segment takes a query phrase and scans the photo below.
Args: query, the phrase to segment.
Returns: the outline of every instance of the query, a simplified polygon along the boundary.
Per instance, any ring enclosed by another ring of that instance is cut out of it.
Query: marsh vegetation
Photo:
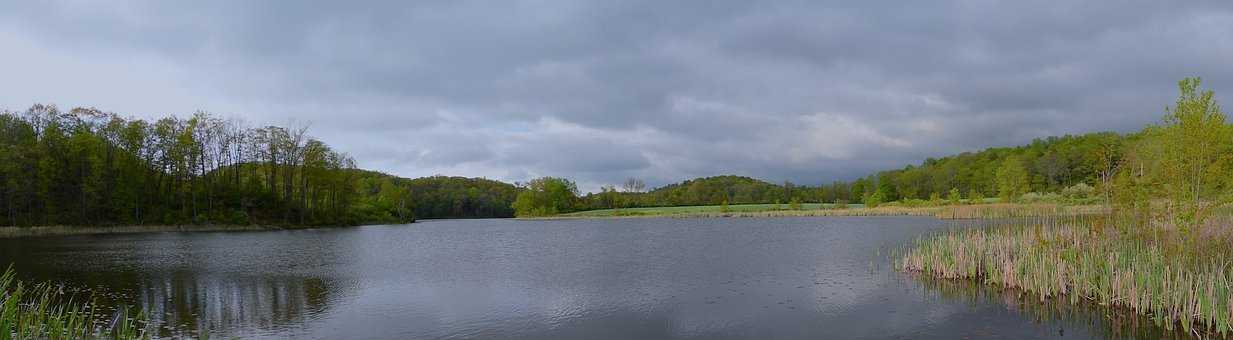
[[[126,308],[104,309],[87,294],[66,293],[64,286],[47,282],[28,284],[17,278],[11,266],[0,275],[0,340],[84,340],[101,339],[124,340],[149,338],[144,315]]]
[[[1159,325],[1199,335],[1210,334],[1229,335],[1233,330],[1233,266],[1233,216],[1231,212],[1230,167],[1233,163],[1233,127],[1228,125],[1211,91],[1200,91],[1198,79],[1186,79],[1179,83],[1181,95],[1160,124],[1146,128],[1116,148],[1107,149],[1098,157],[1107,161],[1101,172],[1101,190],[1109,205],[1098,214],[1047,214],[1033,218],[1005,220],[997,226],[954,231],[922,239],[898,261],[901,269],[949,279],[973,279],[991,285],[1019,289],[1047,299],[1087,300],[1104,305],[1126,308],[1151,317]]]

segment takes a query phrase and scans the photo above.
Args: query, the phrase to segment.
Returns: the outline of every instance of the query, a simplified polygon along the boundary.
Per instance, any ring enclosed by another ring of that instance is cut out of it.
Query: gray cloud
[[[0,107],[19,110],[35,102],[90,106],[147,117],[204,110],[263,124],[311,122],[313,133],[358,158],[362,166],[406,176],[451,174],[519,181],[542,175],[574,177],[586,190],[636,175],[658,185],[696,176],[736,174],[814,184],[963,151],[1029,142],[1033,137],[1104,130],[1130,131],[1157,119],[1173,96],[1175,80],[1197,74],[1222,96],[1233,92],[1233,3],[1225,1],[1036,2],[951,0],[938,2],[712,1],[452,1],[337,3],[238,0],[189,3],[150,1],[94,4],[70,1],[0,3],[0,42],[6,60],[0,64]]]

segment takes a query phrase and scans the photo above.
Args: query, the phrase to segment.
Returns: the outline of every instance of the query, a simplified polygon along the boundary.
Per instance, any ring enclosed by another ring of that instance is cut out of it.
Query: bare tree
[[[630,176],[622,185],[625,192],[643,192],[647,186],[643,180],[631,177]]]

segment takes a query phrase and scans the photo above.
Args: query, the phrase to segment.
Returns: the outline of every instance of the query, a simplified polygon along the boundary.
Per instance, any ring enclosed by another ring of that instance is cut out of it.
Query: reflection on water
[[[328,284],[320,278],[266,277],[249,277],[233,278],[217,276],[202,276],[189,273],[175,273],[167,276],[141,278],[136,285],[138,306],[148,313],[155,323],[165,325],[162,334],[194,334],[197,329],[223,330],[228,333],[243,333],[238,330],[285,329],[311,320],[312,315],[319,314],[326,309],[330,292],[339,288]]]
[[[955,227],[927,217],[819,217],[811,218],[727,219],[627,219],[548,221],[488,220],[435,221],[410,225],[297,231],[83,236],[0,241],[0,264],[13,263],[27,279],[52,279],[86,287],[106,287],[115,303],[136,303],[164,325],[163,336],[192,336],[196,329],[209,329],[216,338],[394,339],[549,338],[621,339],[875,338],[1025,338],[1158,337],[1166,335],[1149,323],[1105,317],[1106,311],[1096,308],[1031,303],[985,287],[917,279],[892,270],[888,255],[921,235]]]
[[[931,294],[936,294],[938,299],[950,301],[962,301],[972,305],[1003,304],[1007,309],[1017,312],[1037,323],[1058,325],[1058,335],[1064,335],[1067,328],[1089,328],[1100,337],[1114,339],[1182,339],[1191,338],[1189,334],[1179,329],[1167,330],[1157,324],[1150,318],[1125,309],[1107,308],[1093,304],[1081,299],[1074,301],[1064,298],[1053,298],[1041,299],[1038,295],[1012,289],[1004,289],[994,286],[986,285],[970,280],[949,280],[913,275]]]

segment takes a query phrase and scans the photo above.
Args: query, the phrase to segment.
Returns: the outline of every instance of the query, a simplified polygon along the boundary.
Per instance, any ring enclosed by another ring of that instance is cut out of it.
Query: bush
[[[1061,191],[1061,195],[1068,199],[1075,200],[1086,200],[1095,197],[1095,188],[1084,183],[1079,183],[1072,186],[1065,188]]]
[[[1031,192],[1020,196],[1019,201],[1023,203],[1061,203],[1063,199],[1062,195],[1055,193],[1043,193]]]

